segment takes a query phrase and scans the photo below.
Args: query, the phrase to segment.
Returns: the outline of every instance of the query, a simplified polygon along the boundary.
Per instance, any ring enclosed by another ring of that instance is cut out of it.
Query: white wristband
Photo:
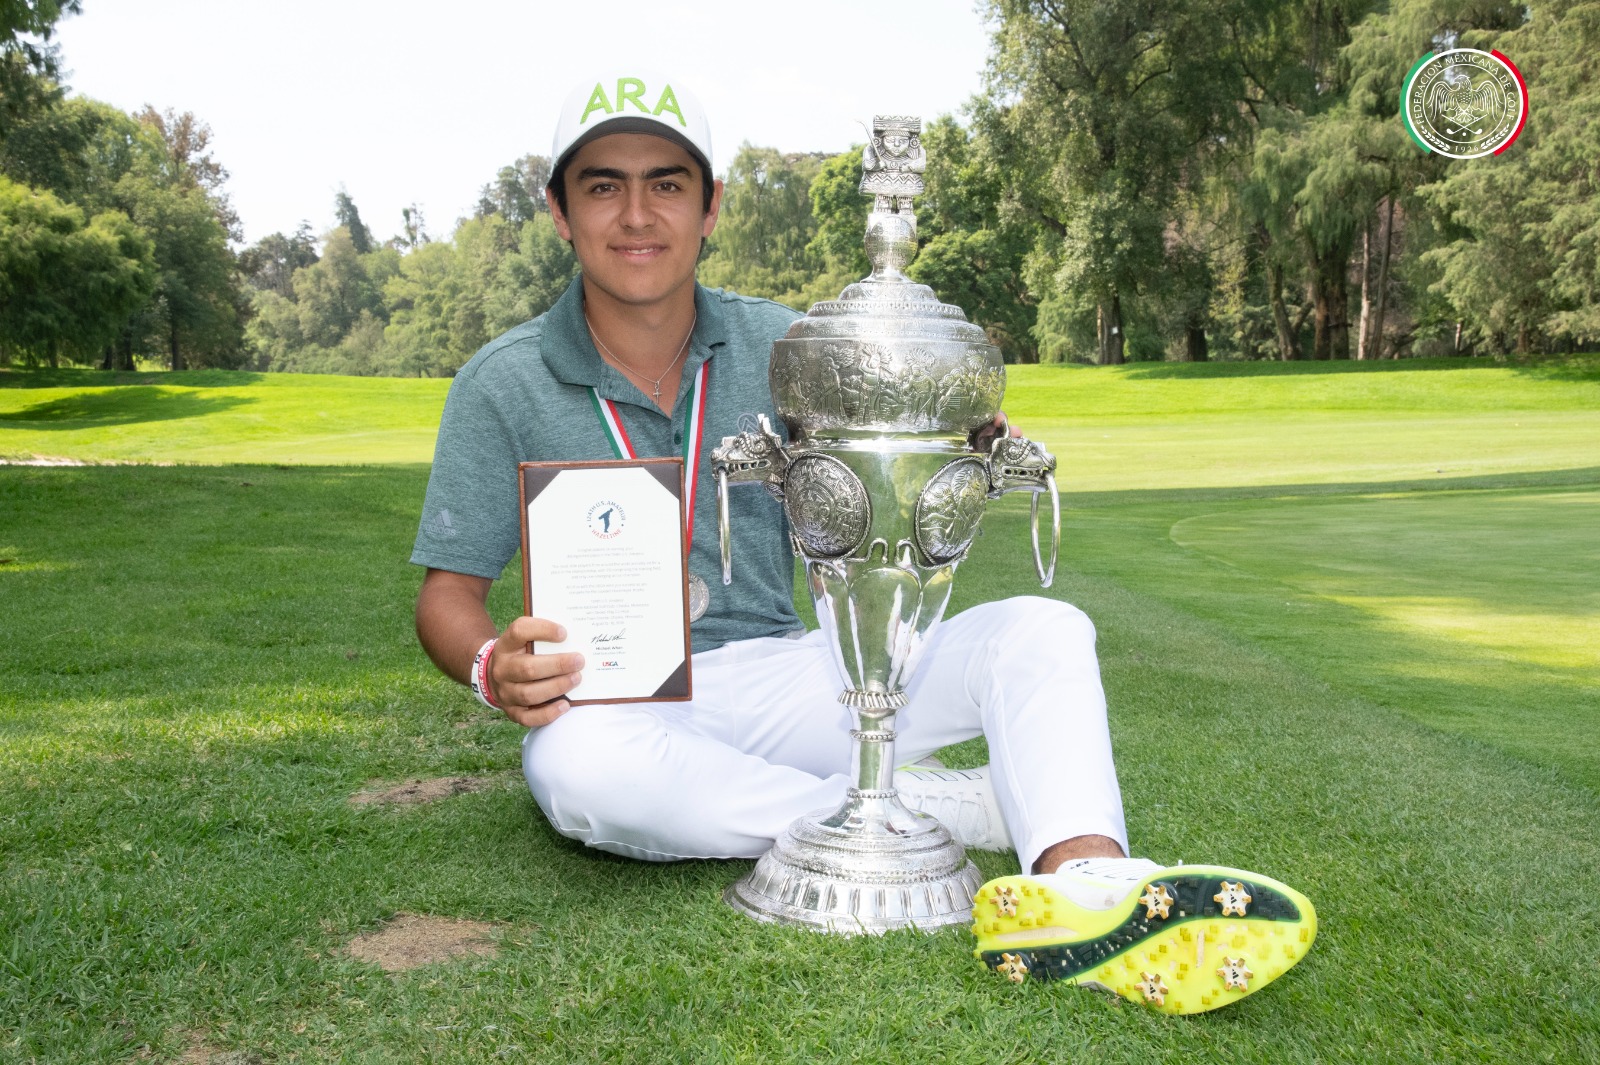
[[[484,705],[492,709],[501,710],[501,706],[494,701],[489,693],[489,685],[488,672],[493,652],[498,638],[491,638],[482,645],[475,655],[470,676],[470,686],[475,697]]]

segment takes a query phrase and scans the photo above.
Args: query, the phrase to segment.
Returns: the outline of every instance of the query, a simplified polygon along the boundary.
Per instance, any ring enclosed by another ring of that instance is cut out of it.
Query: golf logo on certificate
[[[533,653],[579,652],[586,658],[582,682],[567,695],[572,704],[686,700],[690,697],[689,585],[686,562],[681,458],[520,464],[525,614],[558,622],[566,628],[565,641],[535,643]]]
[[[589,508],[587,514],[590,531],[596,537],[602,539],[612,539],[620,535],[626,520],[626,513],[614,500],[602,499],[593,503]]]

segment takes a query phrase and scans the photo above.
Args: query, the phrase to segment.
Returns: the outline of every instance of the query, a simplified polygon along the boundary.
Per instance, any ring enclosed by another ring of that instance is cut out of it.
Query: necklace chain
[[[653,389],[653,399],[659,402],[662,397],[660,383],[677,365],[684,355],[697,323],[697,310],[692,320],[690,329],[686,334],[675,357],[663,372],[653,380],[630,366],[607,347],[598,335],[585,312],[585,321],[591,337],[601,350],[619,367],[642,381],[649,381]]]

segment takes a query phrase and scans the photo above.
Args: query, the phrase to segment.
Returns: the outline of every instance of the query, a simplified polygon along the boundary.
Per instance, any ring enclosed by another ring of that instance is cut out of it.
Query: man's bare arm
[[[583,655],[573,653],[536,655],[527,652],[527,644],[536,641],[558,641],[566,636],[563,627],[551,621],[523,616],[514,620],[500,635],[491,663],[488,694],[501,705],[507,717],[525,726],[545,725],[571,708],[564,696],[580,681]],[[416,610],[416,629],[423,648],[441,672],[467,685],[476,651],[497,632],[486,607],[491,579],[429,568],[419,592]]]

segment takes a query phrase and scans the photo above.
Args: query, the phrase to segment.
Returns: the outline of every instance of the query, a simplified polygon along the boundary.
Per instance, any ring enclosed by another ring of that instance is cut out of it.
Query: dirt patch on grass
[[[357,807],[418,804],[430,802],[460,794],[485,790],[496,784],[496,778],[488,777],[458,776],[409,781],[397,786],[376,786],[365,789],[350,798],[350,804]]]
[[[396,973],[466,955],[493,957],[498,949],[492,938],[497,926],[483,922],[400,913],[380,929],[359,935],[347,945],[347,953],[353,958],[378,965],[387,972]]]
[[[263,1065],[264,1059],[256,1053],[247,1051],[230,1051],[218,1050],[202,1045],[189,1048],[179,1060],[182,1065]]]
[[[205,1032],[192,1032],[187,1035],[188,1046],[177,1060],[182,1065],[263,1065],[264,1060],[259,1054],[249,1051],[220,1049],[209,1045]]]

